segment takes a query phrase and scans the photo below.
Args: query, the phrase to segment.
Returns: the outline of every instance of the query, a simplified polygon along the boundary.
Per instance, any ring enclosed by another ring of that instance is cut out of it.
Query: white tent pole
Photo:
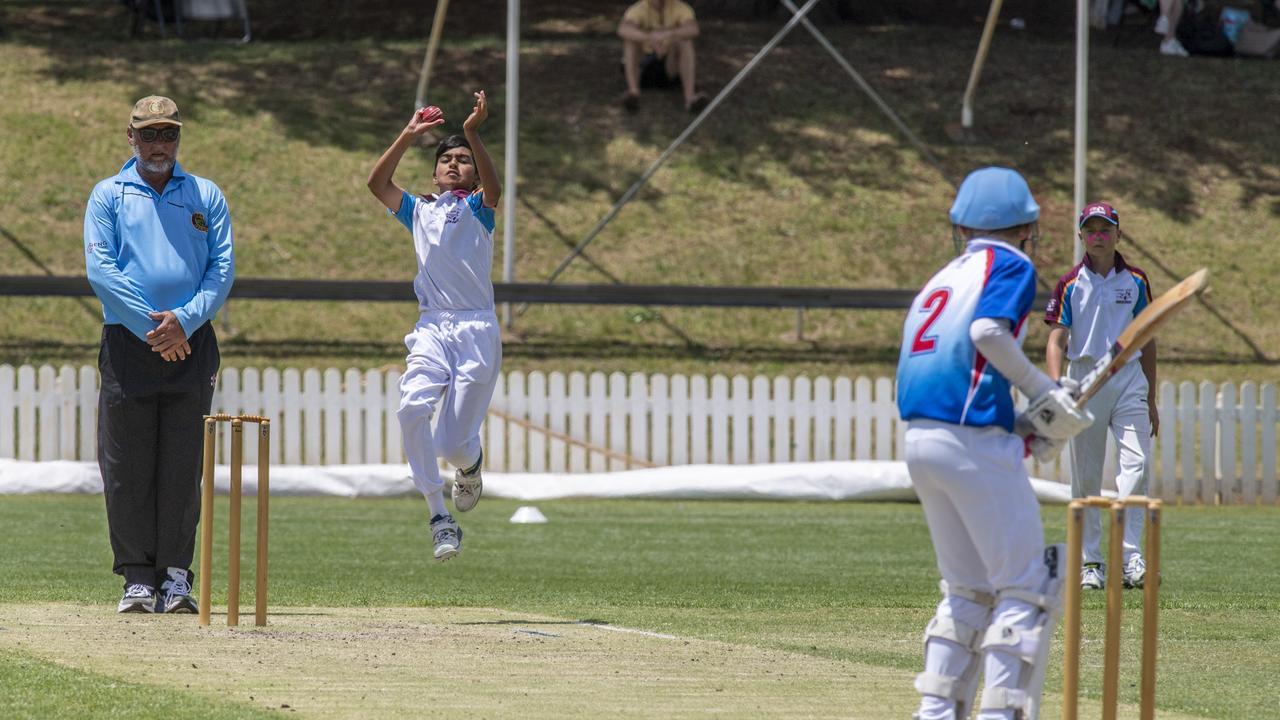
[[[1088,143],[1087,139],[1088,121],[1088,55],[1089,30],[1088,19],[1088,0],[1077,0],[1077,51],[1076,55],[1077,65],[1075,97],[1074,206],[1070,214],[1071,224],[1070,236],[1073,240],[1073,257],[1075,262],[1079,262],[1083,255],[1083,250],[1075,224],[1075,212],[1086,203],[1086,174]]]
[[[513,282],[515,274],[516,209],[517,189],[518,106],[519,92],[519,30],[520,0],[508,0],[507,40],[506,94],[504,192],[503,249],[503,282]],[[512,323],[511,303],[503,303],[503,324],[510,327]]]
[[[970,129],[973,125],[973,101],[978,83],[998,20],[1003,0],[993,0],[989,8],[988,14],[962,102],[962,116],[961,123],[963,128]]]
[[[425,104],[427,90],[447,11],[448,0],[438,0],[431,31],[420,75],[415,98],[414,109],[421,109]]]

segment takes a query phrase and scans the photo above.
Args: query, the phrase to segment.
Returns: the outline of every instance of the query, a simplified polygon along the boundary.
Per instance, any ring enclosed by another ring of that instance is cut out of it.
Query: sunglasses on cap
[[[158,138],[166,142],[174,142],[178,140],[180,136],[180,128],[170,127],[161,129],[151,128],[135,128],[134,131],[143,142],[155,142]]]

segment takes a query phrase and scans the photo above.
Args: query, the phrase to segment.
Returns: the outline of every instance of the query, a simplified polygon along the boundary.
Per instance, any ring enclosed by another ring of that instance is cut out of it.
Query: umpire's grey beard
[[[173,153],[170,159],[157,163],[146,160],[140,155],[140,151],[138,145],[132,145],[134,154],[137,161],[136,165],[142,170],[151,174],[165,174],[170,172],[175,167],[179,144],[175,142]]]

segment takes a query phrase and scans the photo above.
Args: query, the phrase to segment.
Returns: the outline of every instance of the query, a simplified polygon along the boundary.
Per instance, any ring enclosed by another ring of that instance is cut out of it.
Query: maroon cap
[[[1117,212],[1111,205],[1101,202],[1096,202],[1085,206],[1080,213],[1078,220],[1078,228],[1081,228],[1088,219],[1095,217],[1100,217],[1117,226],[1119,225],[1119,217]]]

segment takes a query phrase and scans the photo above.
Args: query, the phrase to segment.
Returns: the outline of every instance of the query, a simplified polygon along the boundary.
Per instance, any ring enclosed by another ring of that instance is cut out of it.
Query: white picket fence
[[[897,418],[892,379],[694,375],[510,372],[500,380],[483,433],[487,469],[517,472],[599,472],[654,465],[713,464],[901,459],[903,424]],[[315,465],[404,462],[396,416],[399,375],[396,371],[224,369],[214,399],[214,412],[261,414],[273,419],[272,463]],[[1276,504],[1277,500],[1277,404],[1274,384],[1165,383],[1159,389],[1161,432],[1154,449],[1156,461],[1149,493],[1171,501]],[[0,457],[27,460],[95,460],[97,373],[94,367],[0,366]],[[1028,465],[1034,476],[1068,482],[1066,454],[1052,463]],[[256,458],[256,435],[246,434],[246,458]],[[223,433],[220,461],[229,456],[229,434]]]

